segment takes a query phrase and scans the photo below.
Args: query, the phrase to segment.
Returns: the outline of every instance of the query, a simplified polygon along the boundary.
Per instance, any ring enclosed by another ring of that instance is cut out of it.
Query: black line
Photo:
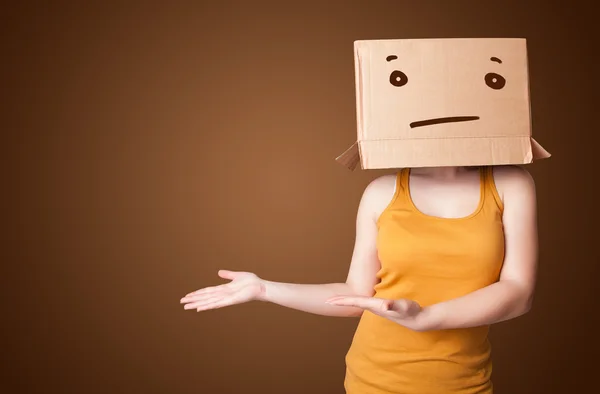
[[[431,119],[420,121],[410,123],[410,127],[412,128],[442,123],[455,122],[478,120],[480,118],[477,116],[460,116],[456,117],[448,117]]]

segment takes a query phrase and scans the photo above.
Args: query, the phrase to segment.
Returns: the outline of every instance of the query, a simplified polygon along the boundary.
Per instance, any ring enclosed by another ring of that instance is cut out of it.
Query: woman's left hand
[[[333,305],[344,306],[351,306],[367,310],[375,314],[388,319],[413,330],[419,330],[419,323],[418,318],[422,311],[421,306],[416,302],[411,300],[405,299],[394,300],[362,296],[337,296],[329,299],[326,302]]]

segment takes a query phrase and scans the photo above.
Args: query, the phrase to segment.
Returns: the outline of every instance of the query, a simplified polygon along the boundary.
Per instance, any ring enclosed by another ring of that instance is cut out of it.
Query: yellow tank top
[[[410,197],[409,182],[410,169],[402,169],[396,175],[396,187],[392,200],[378,219],[377,249],[381,267],[378,273],[379,282],[375,288],[375,297],[390,299],[409,298],[425,306],[462,296],[498,281],[504,257],[504,237],[502,221],[503,204],[495,187],[491,167],[481,167],[480,172],[480,198],[478,207],[472,214],[461,218],[442,218],[426,215],[416,208]],[[344,384],[347,394],[435,394],[454,393],[459,394],[492,393],[491,370],[491,348],[488,339],[489,326],[471,328],[417,332],[366,311],[361,318],[346,358],[346,375]]]

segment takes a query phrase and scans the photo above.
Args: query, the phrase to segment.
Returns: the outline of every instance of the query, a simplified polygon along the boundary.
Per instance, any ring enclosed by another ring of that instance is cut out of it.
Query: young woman
[[[364,190],[357,213],[355,245],[346,282],[319,285],[284,283],[265,280],[250,272],[219,271],[219,276],[231,281],[225,284],[201,289],[184,296],[181,301],[186,309],[202,311],[256,300],[270,302],[303,311],[327,316],[360,316],[360,321],[351,346],[346,356],[346,376],[344,386],[348,394],[395,394],[492,393],[490,345],[488,338],[489,325],[524,315],[530,310],[535,286],[538,247],[535,186],[531,176],[524,168],[516,166],[491,167],[449,167],[404,169],[374,179]]]

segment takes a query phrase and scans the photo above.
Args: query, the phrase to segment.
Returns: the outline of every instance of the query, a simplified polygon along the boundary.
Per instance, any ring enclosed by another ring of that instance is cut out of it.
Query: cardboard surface
[[[414,167],[524,164],[551,156],[548,152],[532,138],[526,39],[517,38],[476,38],[472,39],[431,39],[359,40],[354,43],[355,57],[357,141],[335,160],[349,168],[376,169]]]

